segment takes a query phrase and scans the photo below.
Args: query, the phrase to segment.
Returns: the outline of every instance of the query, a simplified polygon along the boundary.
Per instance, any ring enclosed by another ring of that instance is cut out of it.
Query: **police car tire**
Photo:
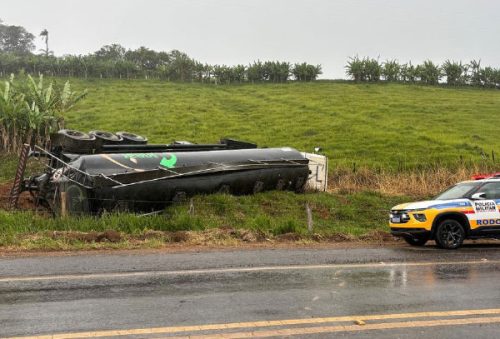
[[[465,231],[463,225],[459,222],[455,220],[451,219],[446,219],[439,223],[436,229],[435,236],[435,240],[438,247],[445,249],[455,249],[459,248],[462,244],[465,238]]]
[[[427,243],[428,239],[428,237],[419,237],[405,236],[404,239],[409,245],[416,246],[423,246]]]

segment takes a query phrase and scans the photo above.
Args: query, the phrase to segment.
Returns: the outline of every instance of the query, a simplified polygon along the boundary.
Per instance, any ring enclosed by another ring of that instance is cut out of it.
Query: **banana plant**
[[[64,113],[70,109],[78,102],[87,95],[87,90],[80,93],[72,91],[69,82],[66,82],[62,88],[57,87],[51,82],[46,87],[42,76],[36,81],[30,76],[26,76],[26,83],[22,86],[15,86],[13,75],[0,90],[0,118],[1,150],[8,152],[17,152],[22,144],[26,142],[31,143],[35,142],[43,145],[48,141],[51,132],[56,129],[63,128],[64,124]]]
[[[14,77],[11,75],[10,79],[4,83],[3,89],[0,88],[0,123],[1,145],[1,149],[7,152],[11,152],[17,149],[20,130],[21,130],[24,122],[24,94],[20,93],[17,93],[13,87],[13,83]]]

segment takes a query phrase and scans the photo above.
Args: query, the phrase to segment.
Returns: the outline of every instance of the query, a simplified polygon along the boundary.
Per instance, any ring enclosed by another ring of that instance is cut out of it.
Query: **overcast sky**
[[[378,57],[382,60],[394,58],[404,62],[411,59],[414,64],[428,58],[439,63],[448,58],[459,60],[482,59],[482,64],[500,67],[500,1],[494,0],[143,0],[43,0],[0,0],[0,17],[5,23],[23,26],[36,35],[45,27],[50,33],[49,47],[57,54],[84,54],[95,51],[105,44],[119,43],[128,48],[143,46],[157,50],[181,50],[199,61],[214,64],[247,64],[255,60],[280,60],[321,64],[324,72],[322,78],[344,78],[344,66],[348,57],[353,55]],[[42,40],[37,38],[38,47],[42,48]]]

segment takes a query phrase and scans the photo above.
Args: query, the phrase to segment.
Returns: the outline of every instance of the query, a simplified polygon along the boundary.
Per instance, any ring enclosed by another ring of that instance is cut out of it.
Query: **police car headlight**
[[[406,213],[402,213],[401,216],[401,220],[404,222],[408,221],[410,219],[409,214]]]

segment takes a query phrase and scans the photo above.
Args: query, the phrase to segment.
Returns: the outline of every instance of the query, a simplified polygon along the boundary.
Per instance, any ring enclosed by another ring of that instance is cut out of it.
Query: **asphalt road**
[[[467,246],[457,251],[443,251],[430,246],[420,249],[407,247],[360,249],[324,249],[216,251],[189,253],[151,253],[129,252],[114,254],[83,254],[64,256],[0,257],[0,337],[36,336],[58,334],[53,338],[117,337],[158,338],[174,336],[246,338],[251,337],[304,337],[308,338],[342,336],[369,338],[464,337],[489,338],[498,337],[500,332],[500,246]]]

